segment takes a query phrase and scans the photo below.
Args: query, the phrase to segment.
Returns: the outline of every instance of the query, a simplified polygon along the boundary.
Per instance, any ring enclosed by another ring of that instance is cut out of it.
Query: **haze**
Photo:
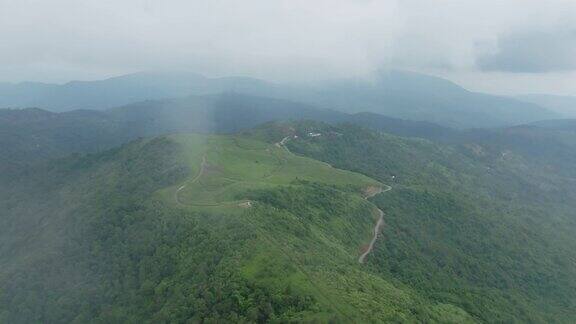
[[[140,323],[576,323],[576,21],[576,0],[0,0],[0,324]]]
[[[213,76],[228,75],[243,75],[279,81],[309,81],[346,77],[363,77],[381,69],[398,68],[424,72],[449,78],[473,90],[505,94],[542,93],[576,95],[572,86],[576,73],[576,2],[563,0],[541,1],[529,0],[489,1],[364,1],[320,0],[311,5],[310,1],[236,1],[232,0],[166,1],[136,0],[121,1],[25,0],[2,0],[0,4],[0,80],[12,82],[27,81],[60,82],[96,79],[150,69],[185,69]]]

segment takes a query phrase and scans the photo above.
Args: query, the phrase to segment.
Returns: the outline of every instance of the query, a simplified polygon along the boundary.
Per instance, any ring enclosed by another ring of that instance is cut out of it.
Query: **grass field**
[[[380,184],[372,179],[352,172],[335,169],[324,163],[304,157],[297,156],[278,146],[241,136],[226,136],[191,134],[171,135],[173,139],[184,147],[182,157],[191,170],[190,176],[176,186],[166,189],[163,193],[166,199],[171,199],[182,206],[199,209],[224,208],[238,208],[241,204],[246,202],[245,194],[252,190],[269,189],[282,185],[292,185],[299,180],[321,183],[359,191],[363,188]]]

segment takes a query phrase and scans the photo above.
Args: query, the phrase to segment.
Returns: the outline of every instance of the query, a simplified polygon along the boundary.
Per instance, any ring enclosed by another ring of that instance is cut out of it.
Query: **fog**
[[[347,77],[364,77],[380,69],[396,68],[420,71],[450,78],[472,89],[506,94],[540,92],[576,95],[571,84],[576,78],[576,2],[564,0],[538,1],[534,0],[414,1],[322,0],[311,2],[300,0],[270,1],[200,0],[194,1],[172,0],[83,1],[65,0],[40,1],[26,0],[2,0],[0,4],[0,80],[14,82],[23,81],[64,82],[75,79],[88,80],[145,70],[170,69],[185,69],[213,76],[230,75],[244,75],[278,81],[310,81]]]

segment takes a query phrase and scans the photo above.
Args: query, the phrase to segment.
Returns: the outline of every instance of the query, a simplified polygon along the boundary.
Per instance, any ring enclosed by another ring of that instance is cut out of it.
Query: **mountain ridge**
[[[289,100],[324,108],[350,113],[363,112],[373,112],[397,118],[433,122],[448,126],[459,128],[504,126],[529,122],[544,119],[553,119],[559,115],[535,104],[511,98],[471,92],[452,82],[441,78],[405,71],[378,72],[372,80],[354,79],[333,80],[306,86],[295,84],[280,84],[247,77],[225,77],[211,78],[189,72],[144,72],[94,81],[75,81],[60,85],[47,85],[27,87],[25,83],[13,85],[11,89],[0,89],[0,107],[28,107],[33,106],[58,111],[65,111],[73,109],[96,109],[100,110],[144,100],[151,100],[192,95],[212,95],[227,92]]]

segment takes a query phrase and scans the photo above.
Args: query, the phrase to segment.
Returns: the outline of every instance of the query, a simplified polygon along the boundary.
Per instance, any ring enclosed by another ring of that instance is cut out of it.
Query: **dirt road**
[[[206,162],[206,155],[202,156],[202,160],[199,171],[195,178],[179,187],[175,193],[175,199],[178,205],[185,205],[180,201],[179,196],[180,191],[184,189],[187,185],[195,183],[205,172],[207,163]]]
[[[292,138],[295,138],[292,136],[285,136],[281,141],[274,144],[276,146],[284,149],[290,153],[292,153],[285,144],[286,142]],[[323,161],[317,160],[317,162],[321,163],[329,167],[333,168],[333,166],[332,165],[328,163]]]
[[[384,222],[384,212],[376,207],[377,211],[379,215],[379,218],[374,228],[373,232],[373,236],[367,248],[359,257],[358,262],[363,264],[366,256],[372,252],[375,243],[378,238],[381,228]],[[386,192],[391,190],[393,188],[391,186],[385,185],[385,188],[379,187],[371,187],[367,188],[366,193],[364,199],[368,199],[378,194]],[[289,153],[291,151],[284,145],[292,136],[286,136],[279,142],[275,143],[275,146],[286,149]],[[322,162],[331,167],[333,167],[329,163]]]
[[[377,207],[377,211],[379,215],[379,218],[374,228],[373,233],[373,237],[367,249],[359,256],[358,262],[362,264],[367,256],[372,250],[380,232],[382,226],[384,217],[384,212]],[[387,185],[385,189],[379,188],[375,190],[375,189],[368,188],[367,193],[366,200],[378,194],[391,190],[393,188]]]
[[[291,136],[287,136],[285,137],[279,142],[275,143],[275,147],[276,146],[280,148],[283,148],[289,151],[287,147],[284,144],[289,140]]]

